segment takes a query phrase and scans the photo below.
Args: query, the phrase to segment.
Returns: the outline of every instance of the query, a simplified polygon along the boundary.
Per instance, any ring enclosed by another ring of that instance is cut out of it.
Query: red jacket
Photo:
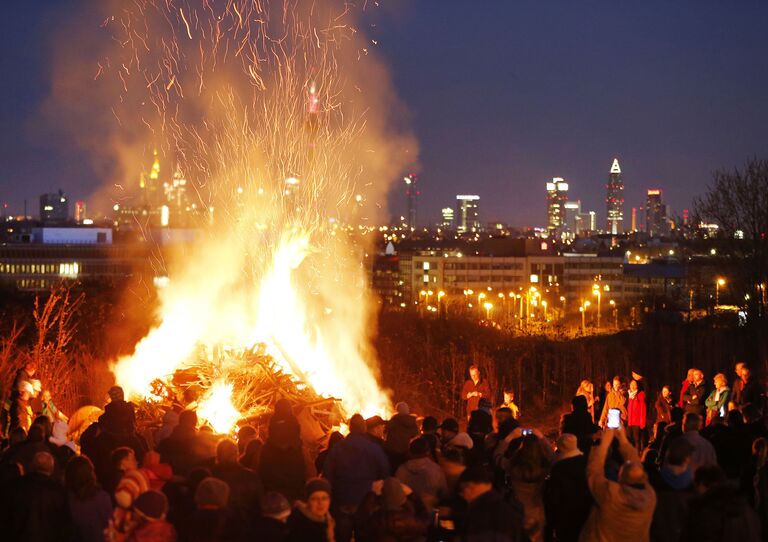
[[[646,425],[646,407],[645,394],[643,391],[639,391],[634,399],[630,397],[628,400],[628,426],[637,426],[644,429]]]
[[[678,405],[680,408],[684,408],[685,404],[683,400],[683,396],[690,385],[690,381],[686,379],[682,382]]]

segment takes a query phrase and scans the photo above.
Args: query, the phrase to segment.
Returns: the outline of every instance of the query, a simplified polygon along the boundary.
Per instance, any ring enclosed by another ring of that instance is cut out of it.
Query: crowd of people
[[[35,394],[45,399],[34,379],[35,366],[27,366],[18,373],[7,409],[7,435],[0,453],[0,539],[26,541],[146,541],[159,542],[270,541],[305,542],[482,541],[757,541],[768,532],[768,427],[762,414],[764,393],[745,365],[739,364],[733,386],[719,373],[709,389],[702,372],[692,368],[679,390],[664,386],[649,410],[645,380],[635,372],[630,379],[615,378],[597,393],[589,380],[582,381],[561,421],[559,433],[547,436],[524,422],[511,389],[494,406],[492,390],[474,365],[460,394],[467,407],[467,418],[416,417],[405,402],[398,403],[391,418],[350,416],[347,435],[331,432],[324,450],[312,454],[302,436],[302,425],[288,400],[278,400],[264,429],[242,424],[234,435],[217,435],[189,409],[170,409],[163,415],[162,425],[149,433],[137,431],[135,408],[119,387],[112,387],[102,415],[72,442],[65,415],[34,402]]]

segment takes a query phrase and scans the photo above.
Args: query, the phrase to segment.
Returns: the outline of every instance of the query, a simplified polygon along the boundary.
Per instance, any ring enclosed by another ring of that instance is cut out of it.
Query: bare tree
[[[720,228],[729,255],[740,262],[735,268],[744,289],[753,294],[749,297],[760,309],[758,314],[763,314],[764,292],[768,278],[768,161],[756,159],[748,160],[743,169],[736,168],[732,171],[721,170],[714,173],[713,181],[704,195],[695,199],[694,204],[697,218],[716,223]]]

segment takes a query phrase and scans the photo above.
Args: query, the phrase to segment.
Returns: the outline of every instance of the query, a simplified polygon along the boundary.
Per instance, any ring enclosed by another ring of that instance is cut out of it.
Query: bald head
[[[627,461],[622,466],[619,472],[619,483],[626,485],[645,485],[647,482],[647,476],[642,464],[637,461]]]

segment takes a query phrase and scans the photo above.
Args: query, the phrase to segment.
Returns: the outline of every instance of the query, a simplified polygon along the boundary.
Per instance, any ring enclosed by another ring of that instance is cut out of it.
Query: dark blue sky
[[[689,206],[692,196],[704,190],[714,168],[740,166],[749,156],[768,156],[768,1],[713,2],[708,0],[623,2],[599,1],[420,0],[404,3],[396,16],[381,19],[375,32],[380,51],[391,68],[398,93],[410,111],[421,149],[421,222],[436,220],[441,207],[453,204],[455,193],[480,194],[482,220],[503,220],[519,226],[545,223],[545,181],[555,175],[569,180],[573,196],[604,219],[604,185],[613,155],[620,158],[627,190],[627,208],[641,205],[645,188],[660,187],[677,213]],[[39,193],[61,187],[75,198],[87,197],[99,184],[84,153],[52,140],[33,122],[40,102],[48,93],[50,46],[46,37],[71,2],[59,0],[14,3],[13,16],[0,17],[0,198],[19,213],[25,196],[35,210]],[[404,196],[392,194],[392,212],[405,212]]]

